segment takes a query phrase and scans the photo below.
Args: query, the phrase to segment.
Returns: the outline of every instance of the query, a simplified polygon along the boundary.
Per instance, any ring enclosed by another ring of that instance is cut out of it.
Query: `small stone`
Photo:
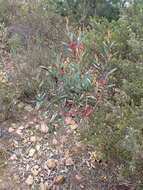
[[[64,176],[60,175],[56,177],[54,184],[57,185],[61,184],[63,182],[64,178]]]
[[[78,127],[77,123],[72,119],[74,118],[68,117],[64,119],[66,120],[65,121],[68,126],[69,124],[70,129],[73,130],[77,129]]]
[[[75,175],[75,178],[79,181],[81,181],[82,177],[78,175]]]
[[[51,159],[46,162],[46,163],[48,167],[48,168],[52,169],[56,168],[56,164],[55,160]]]
[[[43,168],[46,170],[48,170],[49,169],[46,162],[43,164]]]
[[[78,128],[78,126],[75,122],[75,124],[70,126],[71,129],[74,130]]]
[[[26,184],[31,185],[32,185],[34,180],[32,175],[29,175],[25,182]]]
[[[38,123],[36,126],[35,124],[35,129],[38,130],[40,129],[40,125]]]
[[[39,167],[40,166],[36,165],[32,168],[37,169],[39,169]]]
[[[15,131],[15,129],[11,127],[8,129],[8,133],[9,131],[10,133]]]
[[[32,169],[32,173],[35,177],[36,176],[39,174],[39,171],[36,169]]]
[[[30,120],[29,125],[33,125],[34,123],[35,122],[31,121]]]
[[[40,145],[38,143],[35,148],[36,148],[37,151],[41,150],[40,149]]]
[[[16,129],[16,134],[21,135],[22,135],[22,131],[18,129],[17,131]]]
[[[36,150],[32,148],[29,150],[29,154],[27,154],[31,157],[35,154]]]
[[[38,139],[34,136],[31,136],[30,139],[31,142],[36,142],[37,140]]]
[[[73,158],[68,157],[70,158],[66,159],[65,164],[66,166],[70,166],[75,164],[74,163],[72,159]]]
[[[24,103],[19,103],[18,106],[18,108],[22,109],[22,107],[23,109],[25,105],[24,104]]]
[[[42,133],[46,133],[50,130],[49,129],[46,123],[44,122],[42,122],[40,128],[39,128]]]
[[[84,186],[80,184],[80,188],[82,188],[83,190]]]
[[[23,130],[24,128],[24,126],[21,126],[17,129],[19,130]]]
[[[16,128],[16,123],[13,123],[11,124],[12,128]]]
[[[54,137],[53,142],[52,140],[53,145],[57,145],[58,143],[58,142]]]
[[[17,156],[14,154],[10,157],[10,160],[14,161],[12,160],[17,160]]]
[[[39,190],[46,190],[47,188],[47,184],[41,183],[39,185]]]
[[[30,168],[29,163],[26,167],[26,171],[29,171]]]
[[[61,159],[60,163],[61,165],[65,165],[66,161],[65,163],[66,160],[65,159]]]

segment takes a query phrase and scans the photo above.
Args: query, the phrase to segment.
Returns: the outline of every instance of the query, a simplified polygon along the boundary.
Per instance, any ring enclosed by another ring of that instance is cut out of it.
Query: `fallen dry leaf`
[[[48,167],[48,168],[52,169],[56,168],[57,165],[56,164],[55,160],[51,159],[47,161],[46,164]]]
[[[74,165],[74,163],[72,159],[72,158],[69,157],[69,158],[65,160],[65,165],[68,166]]]
[[[31,185],[32,185],[34,180],[32,175],[29,175],[25,182],[26,184]]]
[[[34,136],[31,136],[30,139],[31,142],[36,142],[37,140],[38,139]]]
[[[46,123],[44,122],[42,122],[40,127],[39,129],[42,133],[46,133],[50,130],[49,129]]]
[[[64,176],[60,175],[56,177],[54,184],[57,185],[61,184],[63,182],[64,178]]]
[[[66,119],[65,117],[65,121],[67,125],[69,125],[72,130],[74,130],[78,128],[78,126],[74,120],[72,119],[74,118],[68,117]]]
[[[36,150],[32,148],[29,150],[29,154],[27,154],[31,157],[35,154]]]

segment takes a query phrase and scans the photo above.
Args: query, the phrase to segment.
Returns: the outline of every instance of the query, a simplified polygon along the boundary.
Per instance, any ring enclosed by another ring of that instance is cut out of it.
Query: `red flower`
[[[74,52],[76,52],[77,44],[77,42],[73,41],[69,43],[69,48]]]
[[[80,45],[80,50],[83,51],[84,50],[84,46],[82,42]]]
[[[65,117],[69,116],[68,115],[68,114],[64,112],[63,115]]]
[[[70,116],[74,117],[75,116],[77,112],[75,111],[74,111],[70,113]]]
[[[71,100],[67,100],[67,104],[70,105],[74,104],[73,103],[73,101]]]
[[[64,70],[63,69],[59,69],[58,71],[60,75],[63,75],[64,74]]]
[[[91,106],[87,107],[85,110],[84,109],[81,113],[85,116],[91,115],[90,114],[95,108]]]

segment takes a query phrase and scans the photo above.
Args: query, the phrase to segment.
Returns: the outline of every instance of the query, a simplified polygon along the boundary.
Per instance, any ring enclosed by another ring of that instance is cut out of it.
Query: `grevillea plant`
[[[52,80],[55,84],[56,89],[58,86],[59,92],[55,96],[60,96],[66,100],[68,105],[72,105],[72,108],[75,104],[77,109],[72,110],[68,115],[73,117],[80,114],[81,115],[88,116],[96,107],[98,103],[103,103],[106,98],[107,92],[110,87],[114,86],[108,82],[113,72],[115,72],[117,68],[110,69],[110,61],[112,58],[111,45],[103,43],[103,48],[102,59],[96,55],[95,63],[90,63],[88,57],[91,56],[87,54],[86,48],[84,44],[84,40],[85,36],[81,32],[77,35],[68,32],[69,38],[69,43],[63,43],[65,50],[65,55],[61,54],[57,56],[57,60],[52,68],[48,68],[41,66],[41,68],[47,70]],[[62,115],[67,115],[67,112]]]

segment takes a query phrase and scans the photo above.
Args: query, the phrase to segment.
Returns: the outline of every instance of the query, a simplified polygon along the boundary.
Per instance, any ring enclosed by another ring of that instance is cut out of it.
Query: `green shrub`
[[[106,160],[109,162],[113,162],[117,165],[124,166],[121,174],[126,176],[129,181],[134,183],[134,185],[138,184],[139,186],[141,180],[143,164],[142,157],[143,159],[143,154],[142,150],[143,146],[143,131],[142,133],[143,128],[142,119],[143,119],[142,114],[142,107],[132,108],[127,105],[123,107],[114,106],[108,103],[107,104],[101,105],[89,116],[88,125],[85,130],[80,134],[85,138],[87,142],[92,144],[96,147],[97,155],[101,158]]]
[[[11,0],[13,1],[7,0],[0,0],[0,23],[5,23],[7,25],[11,24],[15,17],[17,16],[20,6],[19,2],[16,0]]]

